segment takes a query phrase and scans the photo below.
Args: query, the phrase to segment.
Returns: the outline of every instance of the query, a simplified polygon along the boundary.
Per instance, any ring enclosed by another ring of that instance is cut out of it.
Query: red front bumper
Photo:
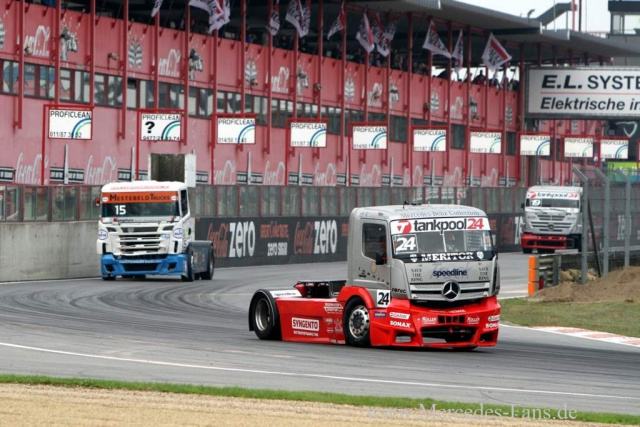
[[[569,240],[567,236],[545,235],[535,235],[527,233],[523,233],[521,236],[521,247],[525,249],[569,249]]]
[[[487,347],[496,346],[499,328],[500,307],[496,297],[491,297],[477,303],[453,309],[431,309],[411,304],[406,300],[393,299],[388,308],[372,310],[371,315],[371,345],[376,346],[421,347],[441,348],[472,347]]]

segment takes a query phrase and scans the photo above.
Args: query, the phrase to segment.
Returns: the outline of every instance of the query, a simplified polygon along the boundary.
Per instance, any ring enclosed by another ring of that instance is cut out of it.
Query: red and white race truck
[[[292,288],[260,289],[253,295],[249,310],[249,327],[261,339],[281,339],[287,341],[345,344],[358,346],[445,347],[467,350],[495,345],[498,337],[500,312],[497,296],[500,287],[498,257],[493,245],[489,222],[484,212],[472,207],[449,205],[406,205],[360,208],[354,209],[350,215],[348,247],[348,276],[346,281],[300,281]]]

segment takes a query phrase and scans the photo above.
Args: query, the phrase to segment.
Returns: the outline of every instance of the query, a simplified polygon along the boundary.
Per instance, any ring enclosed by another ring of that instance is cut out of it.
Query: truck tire
[[[369,311],[361,298],[354,298],[350,300],[345,309],[343,321],[343,327],[346,343],[349,345],[359,347],[366,347],[370,346],[370,324]]]
[[[192,267],[193,253],[191,248],[190,247],[187,251],[187,269],[186,274],[181,275],[181,278],[183,282],[193,282],[195,277],[194,276],[193,268]]]
[[[200,274],[200,278],[203,280],[212,280],[213,278],[214,272],[215,260],[212,246],[209,251],[208,260],[208,264],[207,271]]]
[[[278,319],[277,307],[275,306],[275,302],[262,293],[257,293],[253,298],[250,307],[249,319],[250,321],[250,327],[261,340],[277,340],[281,338],[281,329],[277,319]]]
[[[531,254],[533,253],[533,249],[531,248],[522,248],[522,252],[525,254]]]

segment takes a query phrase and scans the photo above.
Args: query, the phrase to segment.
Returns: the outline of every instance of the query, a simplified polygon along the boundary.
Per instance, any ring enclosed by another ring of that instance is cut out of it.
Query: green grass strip
[[[547,302],[533,301],[526,298],[500,300],[501,310],[501,320],[523,326],[549,326],[572,327],[633,337],[640,337],[640,302],[606,302],[584,303],[562,302]]]
[[[59,387],[141,391],[227,397],[313,402],[366,407],[372,407],[370,414],[382,420],[402,416],[402,414],[393,410],[410,409],[420,410],[421,406],[428,412],[434,405],[438,411],[455,411],[459,414],[465,411],[477,411],[481,409],[485,417],[488,412],[507,414],[511,418],[512,406],[441,401],[427,398],[422,399],[393,397],[361,396],[336,393],[255,389],[236,387],[218,387],[199,385],[162,383],[131,382],[97,379],[62,378],[43,376],[31,376],[0,374],[0,383],[7,384],[46,385]],[[617,424],[631,424],[640,425],[640,416],[608,413],[577,412],[573,419],[577,421]],[[547,412],[553,416],[558,415],[558,409],[547,409],[515,406],[515,419],[526,419],[528,413],[530,419],[539,419],[533,415]]]

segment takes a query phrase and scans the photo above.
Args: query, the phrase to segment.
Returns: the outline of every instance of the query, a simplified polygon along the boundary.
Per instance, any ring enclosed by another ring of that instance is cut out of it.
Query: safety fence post
[[[581,284],[587,284],[588,258],[588,235],[589,217],[588,213],[589,193],[589,179],[575,166],[572,167],[573,173],[577,175],[582,183],[583,190],[581,203],[582,219],[582,223],[581,230],[582,228],[581,247]]]
[[[602,253],[603,259],[603,263],[602,278],[607,276],[609,269],[610,236],[610,210],[611,205],[610,184],[610,180],[600,169],[596,168],[595,170],[596,174],[600,176],[604,184],[605,195],[604,212],[603,235],[603,249]],[[596,255],[597,257],[597,250]]]

